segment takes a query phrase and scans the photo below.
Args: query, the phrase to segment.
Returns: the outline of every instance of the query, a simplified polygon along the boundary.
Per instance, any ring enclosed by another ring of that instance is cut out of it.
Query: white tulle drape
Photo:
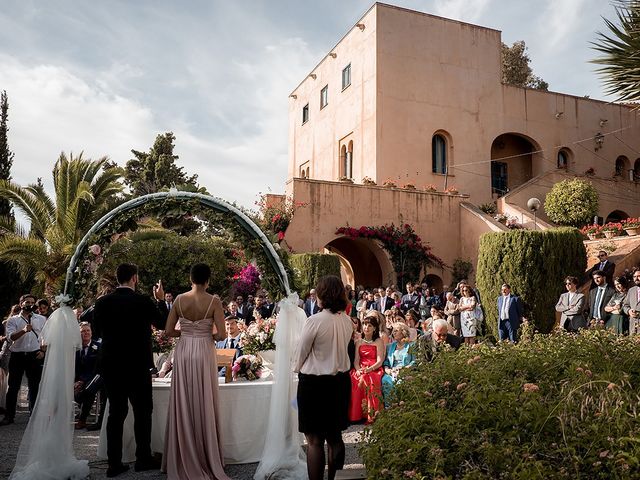
[[[297,384],[293,372],[293,359],[300,333],[306,319],[304,311],[298,307],[298,295],[294,293],[279,303],[280,311],[274,335],[274,341],[276,345],[276,358],[274,370],[274,383],[272,391],[265,446],[263,452],[261,461],[254,476],[254,480],[303,480],[308,478],[306,464],[306,458],[301,447],[302,436],[298,431],[298,421],[296,405]]]
[[[43,373],[35,406],[24,434],[19,449],[15,467],[10,476],[10,480],[59,480],[66,479],[77,480],[86,478],[89,474],[88,462],[76,459],[73,450],[74,417],[73,412],[73,389],[75,365],[75,352],[82,346],[77,319],[71,308],[67,306],[62,306],[49,317],[40,336],[47,348]]]

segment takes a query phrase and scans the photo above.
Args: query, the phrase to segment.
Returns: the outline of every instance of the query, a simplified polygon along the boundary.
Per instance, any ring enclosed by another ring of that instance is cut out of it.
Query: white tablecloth
[[[219,387],[219,404],[220,434],[225,463],[235,464],[259,462],[264,447],[271,394],[273,382],[256,380],[252,382],[235,382],[227,384],[221,383]],[[169,400],[170,379],[153,381],[153,408],[151,446],[152,451],[162,453],[164,449],[164,441]],[[133,413],[130,405],[123,432],[123,462],[135,462],[135,443],[133,431]],[[98,456],[106,459],[106,427],[108,415],[108,404],[98,446]]]

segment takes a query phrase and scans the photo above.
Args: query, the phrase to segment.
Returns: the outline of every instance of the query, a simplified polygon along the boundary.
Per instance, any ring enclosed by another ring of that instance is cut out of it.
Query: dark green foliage
[[[586,253],[582,237],[576,228],[559,228],[544,231],[515,230],[502,233],[488,233],[481,236],[476,279],[484,305],[486,326],[489,332],[497,337],[497,314],[496,299],[504,282],[510,284],[513,292],[522,298],[525,308],[525,317],[532,321],[538,330],[546,333],[552,329],[555,321],[555,305],[563,289],[563,279],[569,275],[581,277],[586,269]]]
[[[14,157],[14,153],[10,151],[8,141],[8,100],[6,91],[3,91],[0,95],[0,179],[5,180],[11,180],[11,169]],[[12,215],[10,202],[4,198],[0,198],[0,217],[7,217]]]
[[[98,276],[113,276],[117,265],[124,262],[132,262],[139,266],[139,290],[150,294],[154,283],[161,279],[166,291],[170,291],[176,295],[191,289],[189,275],[191,266],[200,262],[208,263],[212,270],[212,276],[210,282],[210,291],[224,297],[229,287],[227,276],[227,260],[225,256],[226,241],[198,236],[182,237],[172,232],[160,231],[140,231],[117,241],[110,247],[104,262],[98,270]]]
[[[360,450],[370,478],[378,480],[393,479],[463,479],[468,480],[515,479],[640,479],[640,423],[637,410],[637,393],[640,388],[640,361],[637,341],[633,338],[616,336],[604,330],[590,330],[577,337],[566,334],[537,336],[532,340],[513,345],[506,342],[495,348],[484,346],[440,353],[434,362],[403,370],[392,407],[380,414],[368,431]]]
[[[458,258],[454,260],[452,271],[452,284],[457,284],[461,280],[468,279],[473,271],[473,266],[471,262],[462,258]]]
[[[340,276],[340,262],[338,256],[333,254],[311,253],[302,253],[300,254],[291,254],[288,258],[289,264],[293,273],[293,290],[297,291],[302,299],[313,287],[314,289],[320,277],[327,275],[333,275]]]
[[[187,176],[182,167],[178,167],[175,163],[179,157],[173,154],[175,137],[172,132],[168,132],[157,136],[155,142],[148,152],[132,151],[135,158],[128,161],[125,168],[125,183],[129,186],[134,197],[156,192],[176,186],[181,190],[195,191],[198,189],[196,181],[198,175]]]

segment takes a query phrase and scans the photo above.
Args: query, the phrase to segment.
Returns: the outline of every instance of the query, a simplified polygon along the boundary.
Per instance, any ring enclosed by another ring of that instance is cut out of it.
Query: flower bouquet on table
[[[173,337],[169,337],[163,330],[159,330],[152,326],[152,352],[160,354],[170,352],[174,348],[175,344],[175,340]]]
[[[261,351],[270,350],[274,350],[276,347],[273,338],[277,321],[275,318],[264,319],[260,318],[256,318],[242,333],[240,342],[243,352],[250,354],[257,354]]]
[[[232,376],[234,380],[238,380],[240,377],[251,381],[256,380],[262,376],[262,362],[259,357],[252,355],[242,355],[235,360],[232,369]]]

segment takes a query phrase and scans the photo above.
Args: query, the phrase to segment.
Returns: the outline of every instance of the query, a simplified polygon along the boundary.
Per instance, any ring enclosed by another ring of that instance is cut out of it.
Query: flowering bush
[[[244,378],[251,381],[260,378],[262,373],[262,362],[259,357],[252,355],[242,355],[235,360],[232,369],[232,377],[235,381],[239,378]]]
[[[268,350],[272,350],[276,348],[273,338],[277,321],[274,317],[269,319],[258,319],[250,324],[241,334],[240,344],[244,352],[251,354],[255,354],[261,351]]]
[[[432,266],[445,267],[443,260],[431,253],[431,247],[427,244],[423,244],[421,239],[409,224],[404,224],[401,228],[392,224],[373,227],[363,226],[359,228],[349,227],[341,227],[336,230],[336,234],[354,238],[368,238],[378,240],[382,243],[383,248],[389,253],[400,283],[404,286],[405,280],[416,280],[424,266]]]
[[[294,202],[291,196],[275,199],[261,193],[260,198],[256,203],[259,209],[260,215],[260,226],[265,230],[277,235],[279,240],[284,239],[284,234],[294,214],[297,209],[305,206],[306,204],[302,202]]]
[[[369,477],[382,480],[407,478],[502,479],[548,478],[553,479],[630,479],[640,477],[640,441],[640,424],[637,419],[637,392],[640,387],[640,365],[637,361],[638,339],[618,336],[604,330],[584,332],[577,336],[568,334],[536,335],[517,344],[502,343],[495,347],[480,345],[451,352],[438,353],[433,363],[418,365],[400,372],[391,407],[381,412],[366,433],[360,449]]]
[[[591,224],[593,225],[587,225],[583,227],[580,229],[580,233],[586,236],[592,235],[593,236],[601,236],[602,228],[601,226],[596,224]]]
[[[233,296],[241,295],[246,299],[248,295],[254,295],[260,286],[260,273],[256,266],[250,263],[249,263],[237,274],[233,276]]]
[[[623,227],[621,223],[615,222],[609,222],[602,227],[602,231],[605,232],[613,232],[617,235],[621,235],[623,232]]]
[[[167,335],[164,330],[159,330],[152,326],[152,351],[155,353],[168,353],[174,348],[175,344],[175,339]]]
[[[402,187],[403,189],[414,190],[416,189],[415,185],[411,183],[409,183],[402,185]]]
[[[637,218],[631,217],[626,219],[621,222],[623,228],[640,228],[640,218]]]

